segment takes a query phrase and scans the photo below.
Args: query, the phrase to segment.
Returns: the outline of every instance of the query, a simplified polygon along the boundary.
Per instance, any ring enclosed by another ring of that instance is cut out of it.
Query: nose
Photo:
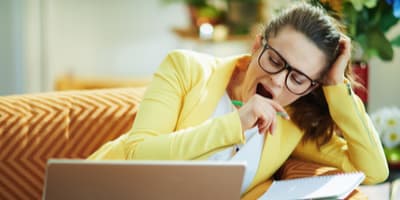
[[[270,75],[271,81],[273,85],[279,88],[283,88],[288,71],[289,70],[283,70],[283,71],[277,74]]]

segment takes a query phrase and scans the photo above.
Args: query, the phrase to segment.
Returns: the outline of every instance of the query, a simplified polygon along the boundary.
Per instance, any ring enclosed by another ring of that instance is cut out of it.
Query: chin
[[[277,101],[280,105],[285,106],[283,107],[290,105],[300,98],[300,97],[295,96],[297,97],[294,98],[287,97],[286,96],[286,100],[278,100]],[[289,100],[287,100],[289,98],[291,99]]]

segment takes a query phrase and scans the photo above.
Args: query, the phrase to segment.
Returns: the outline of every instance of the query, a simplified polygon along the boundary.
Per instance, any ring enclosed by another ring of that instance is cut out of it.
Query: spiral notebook
[[[349,195],[356,187],[358,187],[365,178],[364,173],[360,172],[354,172],[350,173],[346,173],[334,175],[317,176],[313,177],[302,178],[283,180],[274,181],[266,193],[263,194],[260,199],[263,200],[277,199],[281,200],[290,199],[343,199]]]

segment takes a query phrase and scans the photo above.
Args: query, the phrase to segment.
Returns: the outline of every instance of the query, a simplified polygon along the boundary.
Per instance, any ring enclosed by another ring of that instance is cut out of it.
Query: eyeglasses
[[[268,45],[265,39],[262,39],[264,47],[258,58],[258,63],[260,68],[264,71],[269,74],[277,74],[285,70],[289,71],[287,72],[285,79],[285,84],[287,89],[294,94],[299,95],[304,94],[313,88],[314,88],[319,84],[317,81],[313,80],[305,74],[297,69],[290,66],[287,62],[275,49]]]

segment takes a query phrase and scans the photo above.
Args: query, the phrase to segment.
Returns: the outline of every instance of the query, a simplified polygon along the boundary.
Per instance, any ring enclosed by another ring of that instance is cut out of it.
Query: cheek
[[[259,81],[260,79],[265,78],[265,72],[260,69],[260,67],[259,66],[252,62],[249,67],[247,72],[247,77],[249,82],[252,82],[252,84]]]
[[[247,100],[252,97],[255,93],[256,87],[258,82],[264,78],[265,78],[265,75],[261,69],[259,69],[256,65],[252,64],[248,67],[246,74],[243,84],[244,93],[245,93],[243,97]]]
[[[253,59],[250,63],[248,69],[253,76],[256,77],[260,75],[262,71],[260,68],[259,66],[258,68],[258,64],[256,59]]]

